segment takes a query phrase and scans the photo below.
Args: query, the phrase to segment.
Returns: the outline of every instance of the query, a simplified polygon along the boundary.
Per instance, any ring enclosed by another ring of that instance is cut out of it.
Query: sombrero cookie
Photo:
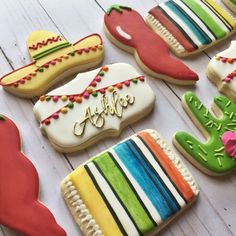
[[[0,83],[4,89],[13,94],[22,97],[30,98],[35,96],[39,96],[48,90],[54,84],[68,76],[94,67],[102,61],[104,52],[103,43],[101,37],[97,34],[90,35],[73,44],[66,41],[63,37],[47,31],[36,31],[31,33],[27,41],[27,46],[31,57],[33,61],[32,63],[16,70],[6,75],[0,79]]]
[[[199,189],[193,177],[179,157],[177,156],[159,134],[153,130],[144,130],[132,136],[118,144],[97,155],[68,175],[62,183],[62,192],[65,200],[76,222],[77,222],[85,236],[94,235],[124,236],[155,235],[164,227],[184,210],[189,207],[199,194]]]
[[[108,10],[104,17],[104,26],[105,32],[110,41],[122,49],[133,54],[139,66],[147,73],[154,77],[165,80],[172,83],[182,85],[188,85],[196,83],[198,79],[198,75],[190,69],[181,61],[171,56],[169,51],[169,47],[161,37],[153,32],[146,24],[141,15],[136,11],[128,7],[117,5],[112,5]]]
[[[92,71],[79,74],[76,78],[67,84],[53,91],[46,95],[41,96],[39,101],[35,104],[34,111],[37,119],[40,123],[42,132],[47,135],[51,143],[58,151],[65,152],[71,152],[83,149],[103,138],[111,136],[117,136],[123,127],[128,125],[138,120],[146,115],[152,110],[155,100],[155,96],[152,90],[146,82],[144,76],[141,76],[133,67],[128,64],[122,63],[118,63],[105,66]]]
[[[219,91],[223,93],[228,97],[235,102],[236,102],[236,41],[232,41],[230,47],[227,49],[219,53],[214,57],[213,57],[208,65],[207,70],[207,75],[210,80],[217,85]]]
[[[227,7],[235,13],[236,13],[236,1],[234,0],[223,0],[223,1]]]
[[[38,199],[39,191],[39,179],[37,171],[29,159],[27,159],[21,150],[21,143],[19,131],[14,123],[9,119],[6,116],[0,115],[0,136],[1,140],[0,145],[0,217],[0,224],[15,230],[21,234],[19,235],[38,236],[66,236],[65,231],[57,224],[53,215]]]
[[[236,137],[235,133],[236,129],[236,104],[223,96],[218,96],[214,98],[212,108],[214,115],[210,112],[192,92],[186,92],[183,96],[182,100],[183,106],[186,111],[195,124],[206,138],[205,142],[200,141],[191,135],[185,132],[178,132],[174,135],[173,140],[175,145],[180,152],[191,162],[198,168],[209,175],[222,175],[228,173],[236,168]]]
[[[168,43],[173,52],[180,57],[187,56],[201,51],[228,37],[230,35],[235,32],[236,26],[236,22],[234,18],[214,1],[212,0],[169,0],[163,3],[162,3],[150,10],[146,20],[147,24]]]

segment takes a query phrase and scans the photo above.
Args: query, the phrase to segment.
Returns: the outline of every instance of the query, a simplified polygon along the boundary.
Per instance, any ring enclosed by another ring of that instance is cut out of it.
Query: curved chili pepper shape
[[[105,31],[108,37],[114,44],[128,52],[133,53],[140,67],[147,73],[155,77],[177,84],[185,85],[194,84],[198,79],[198,75],[187,67],[186,65],[179,60],[171,56],[168,46],[162,38],[156,34],[148,27],[140,14],[128,7],[117,5],[112,5],[108,10],[104,17],[104,21]]]
[[[27,236],[66,236],[65,231],[57,224],[53,215],[45,206],[38,201],[39,187],[39,180],[37,172],[33,165],[24,155],[21,151],[21,146],[19,132],[16,126],[11,120],[4,116],[0,115],[0,135],[1,139],[0,146],[0,203],[0,223],[17,231]]]

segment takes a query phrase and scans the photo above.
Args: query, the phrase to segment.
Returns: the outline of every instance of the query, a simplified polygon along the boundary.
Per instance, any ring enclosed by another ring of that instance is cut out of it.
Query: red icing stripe
[[[156,18],[154,19],[156,19],[170,32],[183,47],[189,52],[191,52],[195,50],[195,49],[191,43],[189,43],[189,42],[183,34],[176,26],[176,25],[172,23],[158,7],[155,7],[148,12]]]
[[[56,37],[49,38],[45,41],[44,39],[42,42],[38,42],[37,44],[30,46],[29,45],[29,49],[36,50],[40,47],[45,46],[46,46],[50,43],[57,42],[60,40],[62,40],[60,36],[58,36],[55,38]]]
[[[176,168],[172,163],[168,157],[163,151],[160,147],[147,132],[140,132],[139,135],[144,141],[148,146],[154,154],[160,163],[167,173],[170,178],[173,182],[178,190],[182,193],[183,197],[189,202],[192,201],[195,196],[192,190],[186,181]]]
[[[137,12],[133,10],[129,11],[124,9],[122,13],[120,13],[114,10],[109,14],[105,14],[104,21],[106,27],[111,35],[117,40],[126,45],[135,49],[139,57],[144,65],[156,73],[173,78],[180,81],[198,81],[198,75],[187,67],[184,63],[174,57],[170,56],[169,48],[163,39],[151,30],[146,24],[141,15]],[[130,37],[124,37],[124,35],[120,34],[120,30]]]
[[[0,139],[1,137],[0,146],[0,199],[0,223],[17,231],[24,235],[33,236],[66,236],[65,231],[57,224],[53,215],[47,208],[38,201],[39,185],[39,180],[37,172],[35,168],[28,158],[27,159],[21,151],[21,143],[18,129],[12,121],[5,117],[1,116],[0,123]]]

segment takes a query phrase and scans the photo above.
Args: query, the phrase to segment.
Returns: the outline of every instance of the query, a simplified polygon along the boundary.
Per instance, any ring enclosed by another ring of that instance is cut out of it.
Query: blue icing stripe
[[[186,24],[188,27],[192,32],[198,39],[202,45],[206,45],[211,43],[212,41],[206,33],[202,30],[201,29],[194,20],[189,17],[186,13],[173,2],[171,1],[169,1],[164,4],[172,11],[185,23],[182,24]]]
[[[169,217],[173,214],[173,211],[169,206],[166,200],[160,191],[156,186],[154,182],[147,173],[146,169],[143,166],[139,159],[139,158],[143,159],[141,157],[137,158],[130,148],[130,144],[127,140],[126,142],[119,144],[115,147],[114,148],[115,153],[117,154],[119,158],[129,171],[131,174],[136,180],[140,186],[146,194],[152,203],[159,213],[163,221]]]
[[[178,203],[167,187],[159,176],[147,163],[143,158],[142,155],[142,151],[136,147],[135,142],[130,140],[127,141],[129,147],[132,151],[136,157],[145,169],[147,173],[151,176],[152,181],[158,186],[160,190],[168,202],[169,206],[170,206],[174,213],[181,209],[180,205]]]

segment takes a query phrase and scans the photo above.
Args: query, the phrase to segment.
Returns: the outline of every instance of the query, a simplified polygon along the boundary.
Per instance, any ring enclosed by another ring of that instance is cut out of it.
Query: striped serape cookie
[[[105,235],[120,236],[125,235],[130,236],[147,235],[158,232],[195,200],[199,192],[196,182],[179,157],[175,155],[171,149],[155,130],[144,130],[134,135],[91,159],[87,162],[68,175],[62,184],[62,190],[65,200],[84,235]]]
[[[150,10],[146,20],[147,24],[168,43],[174,53],[181,57],[196,53],[201,51],[228,37],[230,35],[235,32],[236,26],[236,21],[229,13],[222,8],[213,0],[171,0],[160,4]]]

